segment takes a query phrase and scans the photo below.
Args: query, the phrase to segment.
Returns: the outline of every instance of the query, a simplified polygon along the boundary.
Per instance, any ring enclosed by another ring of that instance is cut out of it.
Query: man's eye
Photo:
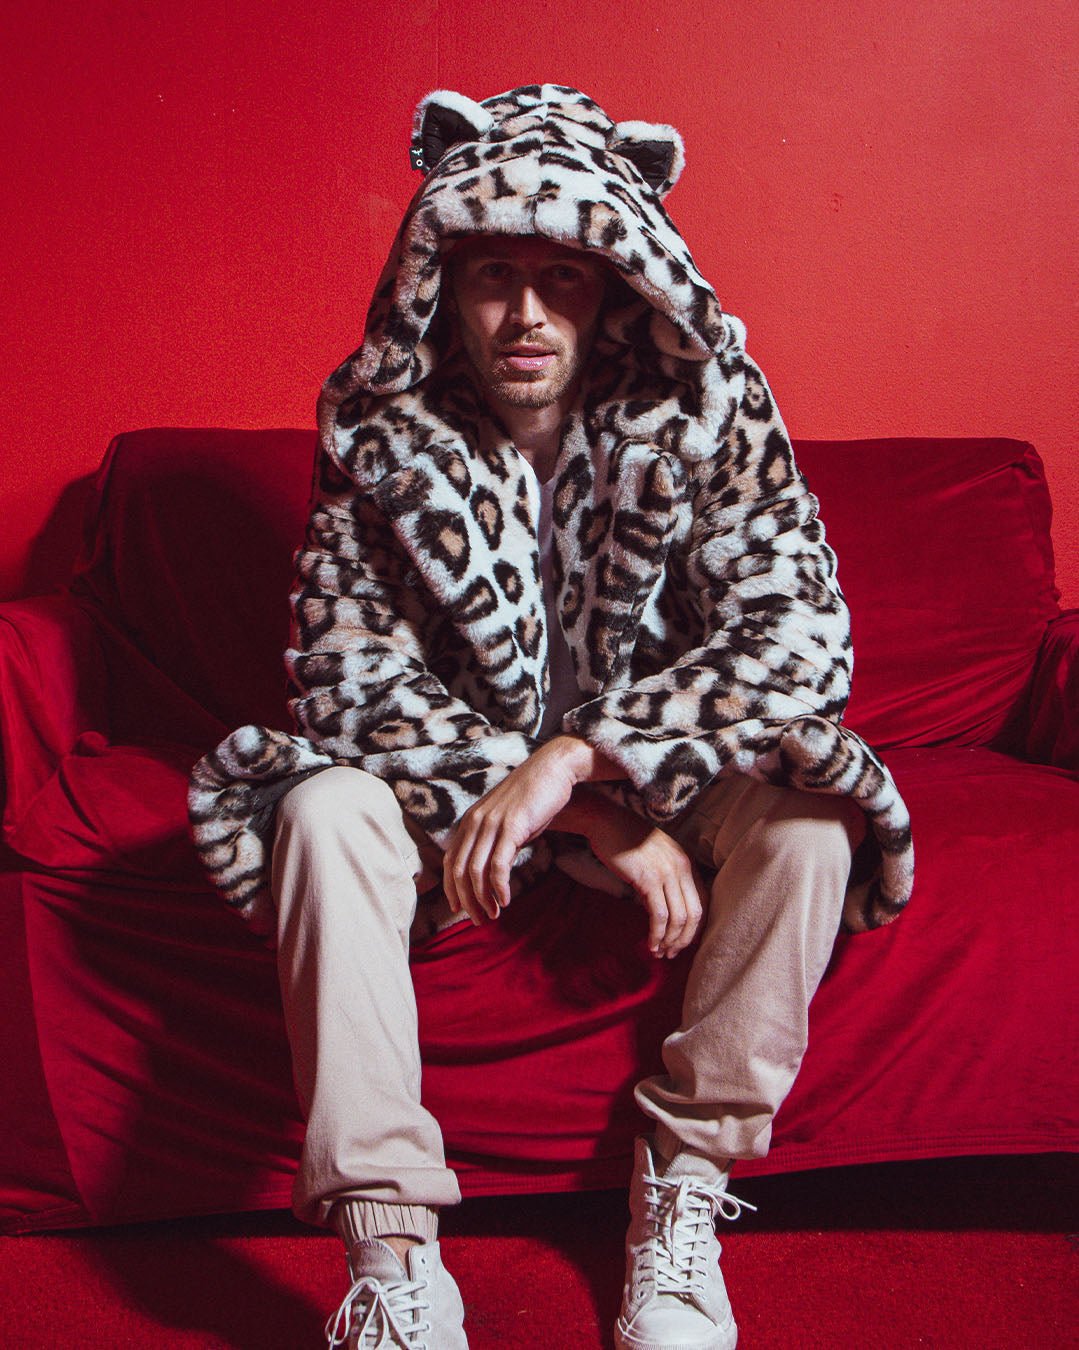
[[[560,284],[582,284],[586,279],[585,269],[569,264],[559,264],[552,267],[550,274],[553,280]]]
[[[510,269],[508,263],[496,261],[487,261],[480,265],[479,274],[482,278],[493,281],[504,280],[508,277]]]

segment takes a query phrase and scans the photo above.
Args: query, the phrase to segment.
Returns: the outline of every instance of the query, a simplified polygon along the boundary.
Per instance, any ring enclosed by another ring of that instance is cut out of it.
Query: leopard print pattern
[[[404,808],[444,848],[462,814],[534,749],[547,691],[547,639],[536,536],[520,459],[476,392],[450,327],[437,314],[442,254],[447,242],[476,231],[534,234],[599,254],[629,285],[605,314],[579,406],[568,418],[555,471],[554,518],[558,607],[585,700],[563,724],[623,766],[625,782],[609,790],[654,820],[670,821],[717,777],[738,772],[809,791],[849,795],[867,813],[877,859],[867,875],[852,879],[843,921],[855,932],[891,921],[910,897],[913,860],[908,815],[889,773],[872,750],[841,722],[851,675],[849,623],[833,556],[764,376],[745,353],[742,323],[723,312],[628,147],[660,145],[660,186],[670,183],[669,129],[612,123],[586,96],[559,86],[534,86],[478,104],[449,95],[451,130],[466,140],[445,146],[406,216],[368,318],[364,345],[327,380],[319,406],[320,441],[309,521],[292,595],[293,633],[286,661],[297,734],[243,727],[196,766],[189,800],[194,837],[213,880],[229,902],[262,932],[273,927],[266,858],[272,806],[297,776],[331,764],[355,764],[387,780]],[[421,105],[416,138],[430,146],[430,106]],[[542,845],[518,860],[535,870],[548,862]]]

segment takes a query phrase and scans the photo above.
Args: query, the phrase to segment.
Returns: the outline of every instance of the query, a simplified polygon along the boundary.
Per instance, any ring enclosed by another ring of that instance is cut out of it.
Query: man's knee
[[[780,850],[794,859],[830,858],[847,867],[866,830],[865,814],[847,797],[811,793],[789,788],[780,788],[773,802],[761,817],[761,831],[771,849]]]
[[[279,803],[277,814],[278,832],[286,828],[291,832],[323,834],[345,827],[351,832],[362,826],[373,827],[378,833],[395,835],[404,831],[402,810],[391,788],[382,780],[361,770],[344,766],[333,766],[303,780],[289,791]]]
[[[855,845],[862,829],[858,808],[843,799],[762,784],[762,791],[742,794],[737,819],[728,816],[716,842],[715,859],[718,870],[713,882],[707,930],[727,935],[722,940],[729,943],[733,918],[745,925],[747,951],[765,933],[788,933],[796,951],[805,954],[808,942],[824,961],[839,928]]]
[[[736,778],[721,782],[700,805],[690,822],[688,841],[697,854],[720,867],[736,853],[740,856],[755,855],[760,864],[784,855],[796,865],[800,858],[809,863],[834,856],[838,865],[849,865],[851,856],[866,832],[865,814],[849,798],[827,794],[816,794],[750,779]]]
[[[361,770],[336,765],[301,782],[284,797],[278,807],[274,847],[275,863],[287,853],[317,863],[323,870],[337,868],[358,876],[400,879],[410,885],[421,867],[420,851],[405,822],[404,813],[391,788],[384,781]]]
[[[337,765],[303,781],[287,793],[278,806],[271,881],[280,916],[300,908],[307,912],[316,909],[327,923],[329,914],[347,916],[350,924],[363,923],[366,915],[382,913],[404,934],[413,920],[416,901],[415,877],[420,868],[419,852],[405,825],[402,810],[388,784],[364,771]]]

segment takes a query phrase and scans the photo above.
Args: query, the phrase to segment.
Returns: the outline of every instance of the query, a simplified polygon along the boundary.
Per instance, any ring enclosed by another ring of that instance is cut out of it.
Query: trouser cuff
[[[413,1238],[422,1243],[436,1240],[438,1228],[438,1208],[422,1205],[405,1205],[353,1199],[341,1201],[334,1205],[330,1216],[332,1225],[350,1249],[354,1243],[364,1239],[392,1236]]]
[[[687,1152],[706,1159],[721,1172],[729,1176],[731,1170],[736,1160],[721,1148],[717,1151],[713,1148],[702,1148],[688,1144],[663,1122],[656,1122],[653,1140],[655,1150],[667,1162],[673,1161],[680,1153]]]

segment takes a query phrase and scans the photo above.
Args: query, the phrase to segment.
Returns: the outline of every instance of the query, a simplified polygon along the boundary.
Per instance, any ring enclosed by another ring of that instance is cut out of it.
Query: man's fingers
[[[482,873],[479,878],[480,883],[478,891],[474,880],[471,865],[471,853],[457,856],[452,865],[450,871],[450,877],[461,907],[476,924],[480,923],[483,917],[494,917],[491,912],[492,906],[484,898]],[[492,907],[497,912],[497,906]]]
[[[654,955],[670,958],[681,952],[692,942],[698,931],[703,914],[704,899],[702,887],[694,871],[688,866],[668,873],[663,881],[640,893],[649,913],[649,946]]]
[[[452,873],[447,867],[443,874],[443,886],[451,912],[455,915],[465,914],[475,925],[480,922],[481,914],[473,898],[466,888],[458,888]]]
[[[478,924],[485,918],[497,918],[501,908],[509,902],[509,868],[517,851],[510,841],[500,843],[505,834],[505,825],[481,814],[466,813],[445,856],[443,874],[443,885],[453,913],[465,912],[474,923]],[[501,858],[508,849],[509,862],[494,869],[495,853]]]
[[[643,891],[641,897],[649,915],[649,923],[648,946],[653,955],[660,955],[668,924],[668,913],[662,887]]]
[[[456,914],[463,912],[475,923],[479,924],[482,911],[478,908],[468,875],[468,864],[474,843],[475,829],[473,823],[467,815],[462,820],[451,844],[444,857],[443,872],[443,886],[452,911]]]
[[[692,942],[698,931],[703,913],[703,901],[697,878],[692,869],[686,868],[676,881],[679,889],[683,920],[677,932],[669,930],[666,944],[667,954],[672,956],[683,950]]]
[[[684,945],[681,940],[687,921],[687,909],[683,896],[679,878],[675,876],[668,879],[663,893],[668,916],[666,930],[659,955],[674,956]]]
[[[480,909],[490,918],[496,918],[499,912],[499,904],[493,892],[489,874],[491,855],[498,833],[498,826],[493,822],[485,819],[472,843],[466,870],[471,893]]]
[[[503,833],[491,853],[489,872],[489,883],[492,895],[498,906],[505,908],[510,902],[510,871],[518,850],[512,838]]]
[[[695,865],[691,865],[689,895],[689,905],[692,924],[692,931],[687,938],[687,945],[695,938],[700,928],[710,896],[709,890],[703,878]]]

